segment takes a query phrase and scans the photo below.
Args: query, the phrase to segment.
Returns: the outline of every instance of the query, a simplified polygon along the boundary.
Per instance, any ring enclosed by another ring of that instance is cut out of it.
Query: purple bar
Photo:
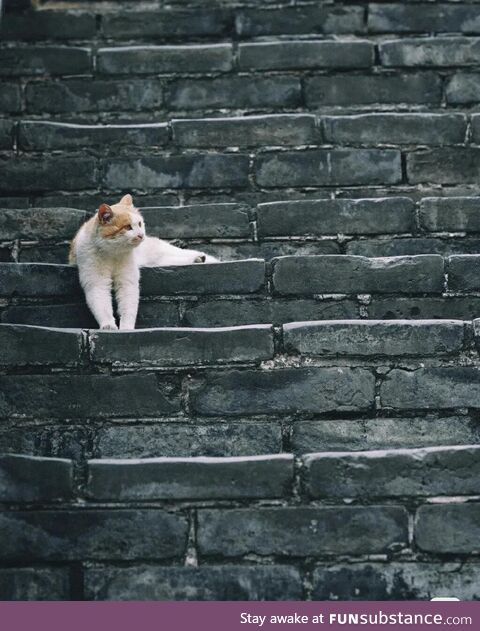
[[[0,602],[1,628],[7,631],[66,631],[103,631],[111,628],[117,631],[187,631],[198,628],[210,631],[247,631],[261,629],[308,629],[356,630],[363,629],[409,629],[420,631],[442,626],[461,631],[465,630],[474,631],[480,628],[480,602],[438,602],[416,601],[384,602],[365,602]],[[278,616],[296,616],[296,622],[280,621]],[[350,624],[348,616],[359,616],[357,623],[350,617]],[[277,622],[272,624],[271,616],[277,616]],[[378,617],[362,619],[362,615]],[[388,616],[397,616],[391,623]],[[422,615],[422,621],[412,617]]]

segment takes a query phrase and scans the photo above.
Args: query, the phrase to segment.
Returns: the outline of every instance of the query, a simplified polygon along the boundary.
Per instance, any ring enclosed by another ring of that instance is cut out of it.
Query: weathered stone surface
[[[420,203],[419,214],[422,226],[431,231],[453,231],[480,232],[480,199],[473,197],[433,197],[422,199]]]
[[[346,355],[356,355],[370,357],[379,355],[392,356],[418,356],[440,355],[461,352],[464,342],[464,324],[461,320],[412,322],[407,320],[386,322],[377,320],[345,320],[347,321],[299,322],[283,324],[283,337],[286,350],[296,352],[302,355],[325,355],[329,356]]]
[[[128,111],[140,111],[161,108],[163,96],[163,86],[158,80],[129,78],[128,80],[94,80],[86,78],[74,78],[57,81],[28,82],[25,91],[27,108],[28,112],[39,113],[101,112],[109,110]]]
[[[298,556],[315,556],[323,554],[364,554],[387,551],[394,546],[407,545],[407,513],[403,508],[387,506],[354,507],[337,506],[310,509],[305,507],[249,509],[198,510],[198,542],[200,554],[204,556],[217,554],[229,557],[239,556],[251,553],[263,555]]]
[[[458,72],[448,79],[445,90],[447,103],[454,105],[464,105],[472,103],[476,103],[480,101],[480,91],[479,74]]]
[[[298,257],[281,257],[274,260],[273,281],[275,292],[282,294],[291,294],[354,293],[440,293],[443,288],[443,260],[441,256],[431,255],[370,259],[362,257],[339,255],[326,256]]]
[[[369,317],[384,319],[408,318],[423,319],[438,318],[470,320],[477,317],[480,312],[480,298],[475,296],[444,296],[442,297],[417,297],[413,298],[391,297],[373,297],[372,302],[368,307]]]
[[[178,412],[180,408],[179,393],[172,390],[168,383],[158,384],[154,374],[137,374],[112,377],[108,375],[10,375],[0,377],[0,417],[60,418],[109,417],[125,417],[154,416]]]
[[[377,113],[373,114],[363,114],[352,116],[330,116],[322,118],[322,128],[325,140],[335,144],[361,144],[366,145],[389,144],[416,144],[437,145],[460,144],[465,142],[467,123],[466,115],[460,114],[442,114],[420,113],[409,114],[399,113]]]
[[[265,323],[272,323],[276,325],[301,319],[315,320],[326,319],[351,319],[359,317],[357,304],[352,300],[341,300],[329,299],[319,300],[297,299],[293,300],[279,299],[265,299],[235,300],[221,300],[198,303],[193,303],[186,308],[185,318],[186,324],[193,326],[231,326],[244,324]]]
[[[250,260],[208,264],[198,264],[194,265],[151,268],[144,268],[142,272],[141,287],[143,295],[207,294],[221,294],[254,293],[259,291],[263,288],[265,281],[265,261],[252,259]]]
[[[137,37],[147,38],[152,37],[169,39],[174,38],[204,37],[208,36],[219,37],[226,35],[233,23],[233,16],[229,10],[217,7],[207,8],[198,7],[195,11],[179,11],[170,9],[165,11],[156,9],[154,12],[137,10],[131,11],[119,11],[107,13],[102,18],[102,29],[105,36],[111,38],[126,38],[131,39]]]
[[[29,562],[36,561],[94,560],[109,559],[113,560],[152,559],[174,558],[183,554],[186,545],[188,526],[186,518],[181,515],[156,509],[144,510],[92,510],[41,511],[29,512],[14,511],[0,514],[0,526],[2,530],[2,545],[0,549],[0,559],[5,562],[25,560]]]
[[[91,49],[68,46],[32,46],[3,47],[0,51],[0,75],[7,76],[54,75],[81,74],[91,70]]]
[[[138,124],[130,125],[84,125],[43,121],[21,121],[19,129],[19,145],[21,149],[30,150],[75,149],[80,150],[86,147],[95,147],[100,149],[109,148],[121,145],[138,146],[162,146],[168,144],[170,135],[167,123]]]
[[[458,445],[477,444],[480,439],[480,423],[467,417],[458,416],[443,418],[386,418],[359,420],[296,421],[293,425],[291,444],[294,451],[298,453],[308,453],[314,451],[361,451],[373,449],[413,448],[446,445]]]
[[[73,329],[64,329],[46,328],[24,325],[0,324],[0,346],[2,350],[0,357],[0,365],[29,365],[49,363],[58,364],[79,364],[82,345],[81,331]]]
[[[346,7],[318,6],[280,7],[269,9],[252,7],[239,10],[236,15],[236,30],[239,35],[245,37],[252,37],[270,35],[326,33],[360,33],[364,31],[362,7],[353,5]]]
[[[22,107],[21,90],[19,84],[13,83],[2,82],[2,89],[0,95],[0,112],[11,113],[15,113],[20,112]]]
[[[0,268],[0,294],[7,296],[64,296],[80,294],[81,290],[78,280],[78,274],[76,268],[64,265],[58,265],[27,263],[1,263]]]
[[[342,250],[337,240],[333,236],[329,239],[297,241],[299,240],[273,240],[257,242],[243,242],[211,243],[205,244],[205,251],[223,261],[248,259],[249,258],[259,258],[269,261],[273,258],[280,256],[299,255],[340,254]],[[480,238],[478,242],[480,246]]]
[[[70,580],[68,568],[0,568],[0,599],[4,601],[35,601],[50,600],[57,601],[70,599]]]
[[[480,48],[480,38],[450,37],[435,37],[433,38],[415,38],[382,42],[379,46],[380,57],[382,65],[389,66],[437,66],[441,67],[477,65]]]
[[[300,78],[292,76],[276,75],[274,76],[228,76],[209,79],[176,79],[166,87],[165,101],[169,109],[184,110],[194,110],[224,108],[282,108],[297,107],[302,103]]]
[[[333,452],[307,455],[303,457],[304,469],[303,489],[311,497],[366,497],[429,496],[476,494],[480,486],[480,446],[452,447],[448,446],[419,449],[404,449],[356,452]]]
[[[0,502],[46,502],[70,499],[72,495],[73,473],[72,461],[63,459],[41,458],[19,455],[2,455],[0,457]]]
[[[185,206],[179,206],[151,208],[142,208],[141,211],[146,223],[148,234],[162,238],[183,238],[196,237],[219,238],[248,237],[250,232],[248,209],[245,205],[232,203],[218,204],[196,204]]]
[[[449,4],[440,2],[435,4],[419,3],[409,5],[401,4],[373,4],[369,7],[368,28],[371,33],[430,33],[447,32],[480,33],[480,18],[475,4]]]
[[[252,325],[236,328],[209,328],[201,329],[187,328],[149,329],[130,332],[111,332],[101,331],[90,334],[91,355],[94,362],[119,364],[162,365],[175,365],[244,362],[258,362],[272,358],[274,352],[272,328],[268,325]]]
[[[433,183],[444,184],[477,183],[480,176],[480,149],[476,147],[456,147],[425,150],[407,154],[407,178],[410,183]]]
[[[427,73],[407,74],[397,73],[393,75],[360,75],[314,76],[305,78],[305,96],[308,107],[322,105],[345,106],[349,107],[353,104],[361,105],[380,104],[399,104],[403,103],[440,105],[442,90],[440,77],[428,72]]]
[[[296,41],[259,42],[240,44],[238,51],[238,63],[240,69],[268,70],[304,68],[364,68],[373,65],[373,47],[371,43],[366,41],[341,41],[302,40]]]
[[[407,232],[412,230],[414,222],[414,203],[408,198],[380,198],[374,199],[298,200],[262,203],[257,206],[257,223],[259,236],[301,236],[335,234],[367,234]]]
[[[480,255],[460,255],[448,257],[448,280],[447,285],[450,290],[459,291],[466,291],[479,290],[480,286]]]
[[[7,13],[2,21],[2,39],[9,40],[32,41],[46,39],[61,40],[94,38],[96,34],[96,25],[95,14],[88,12],[52,10],[50,11],[42,11],[19,13]]]
[[[87,492],[90,497],[96,500],[112,500],[116,501],[166,499],[212,499],[259,498],[282,497],[288,493],[293,482],[293,456],[286,454],[274,456],[258,456],[231,458],[156,458],[137,460],[89,460],[89,474]]]
[[[88,157],[43,156],[45,157],[22,156],[18,157],[3,158],[0,162],[0,169],[2,173],[2,178],[0,182],[0,192],[12,193],[21,191],[23,193],[56,190],[61,182],[61,186],[66,190],[83,189],[95,186],[96,164],[94,158]]]
[[[284,565],[264,566],[241,566],[225,565],[223,566],[201,566],[197,568],[183,567],[162,567],[140,566],[132,568],[90,568],[86,570],[85,587],[87,598],[93,600],[188,600],[225,601],[300,600],[302,592],[301,578],[298,569]]]
[[[463,237],[454,237],[450,238],[426,236],[424,237],[412,237],[365,239],[360,239],[351,241],[347,244],[346,253],[352,255],[375,257],[412,256],[426,254],[439,254],[445,257],[453,254],[460,253],[478,252],[480,248],[480,239],[467,239]]]
[[[248,180],[249,159],[247,155],[237,154],[206,153],[191,155],[191,154],[108,160],[105,164],[105,170],[104,183],[107,188],[116,189],[132,188],[149,189],[176,188],[213,188],[232,187],[237,188],[247,186]]]
[[[391,370],[386,377],[380,388],[380,394],[382,406],[395,408],[412,409],[476,408],[480,407],[480,371],[475,367],[457,367],[421,368],[411,371],[396,369]]]
[[[296,145],[312,144],[316,142],[318,135],[315,116],[306,114],[266,115],[230,118],[174,119],[172,123],[174,144],[187,147],[226,147],[235,146]]]
[[[255,173],[257,182],[260,186],[271,187],[346,185],[377,184],[393,184],[399,182],[401,178],[401,165],[399,152],[395,150],[365,149],[345,149],[318,149],[302,151],[269,152],[258,156],[256,160]]]
[[[362,368],[306,368],[288,369],[271,371],[252,370],[215,373],[197,379],[190,388],[190,397],[192,408],[199,413],[211,416],[253,414],[261,414],[307,412],[320,412],[348,410],[364,410],[370,408],[373,402],[374,377],[370,371]]]
[[[19,239],[60,239],[73,238],[76,232],[86,219],[87,215],[84,211],[68,208],[37,208],[5,209],[0,210],[0,240]]]
[[[436,553],[455,553],[459,554],[478,553],[480,549],[480,503],[452,503],[450,504],[425,505],[418,508],[414,530],[414,538],[417,545],[421,550]]]
[[[2,323],[31,325],[47,327],[76,328],[96,328],[98,325],[89,310],[86,304],[58,304],[56,305],[26,305],[12,306],[2,311],[0,318]]]
[[[372,600],[376,601],[393,600],[429,600],[435,597],[450,597],[452,593],[461,600],[478,600],[480,596],[479,584],[480,578],[480,565],[474,562],[470,563],[456,562],[445,563],[407,562],[395,562],[391,563],[369,563],[320,566],[315,569],[313,577],[313,600]]]
[[[198,45],[154,46],[132,46],[108,48],[99,48],[97,55],[97,66],[100,73],[113,75],[126,74],[186,73],[201,73],[224,72],[231,70],[232,66],[232,44],[210,44]]]
[[[0,119],[0,149],[13,149],[14,145],[14,132],[15,124],[13,121],[5,120]]]
[[[280,422],[222,422],[189,424],[168,422],[145,425],[119,426],[105,427],[98,430],[95,446],[95,456],[105,458],[147,458],[163,456],[171,457],[210,456],[217,457],[240,456],[248,456],[279,453],[282,449],[282,438]]]

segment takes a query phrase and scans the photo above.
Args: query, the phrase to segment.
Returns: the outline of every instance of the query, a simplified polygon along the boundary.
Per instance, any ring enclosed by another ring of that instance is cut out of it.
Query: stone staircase
[[[480,4],[476,2],[276,2],[254,0],[113,2],[10,0],[0,26],[0,498],[0,599],[159,599],[278,600],[479,598],[480,474],[480,209],[479,205],[480,145]],[[143,213],[149,233],[220,256],[223,263],[143,270],[138,331],[100,332],[85,305],[75,269],[65,265],[69,239],[100,202],[113,200],[130,191]]]

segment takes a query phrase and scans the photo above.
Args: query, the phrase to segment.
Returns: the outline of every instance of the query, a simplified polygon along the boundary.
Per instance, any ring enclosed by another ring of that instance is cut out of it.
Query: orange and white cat
[[[133,204],[132,196],[128,193],[115,205],[102,204],[95,215],[82,225],[71,244],[69,258],[70,264],[78,266],[80,283],[85,293],[87,303],[101,329],[114,330],[118,328],[114,317],[111,292],[113,287],[115,292],[119,316],[119,329],[135,329],[139,300],[140,267],[147,267],[182,265],[209,262],[218,262],[215,258],[199,251],[178,248],[158,238],[146,236],[144,220]]]

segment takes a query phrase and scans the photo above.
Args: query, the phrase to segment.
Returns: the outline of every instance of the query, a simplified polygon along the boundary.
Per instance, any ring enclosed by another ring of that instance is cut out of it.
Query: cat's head
[[[138,246],[145,238],[145,228],[144,221],[138,210],[134,207],[132,196],[127,193],[117,204],[111,205],[105,204],[101,204],[97,212],[97,234],[104,244],[111,244],[112,248],[126,249]]]

